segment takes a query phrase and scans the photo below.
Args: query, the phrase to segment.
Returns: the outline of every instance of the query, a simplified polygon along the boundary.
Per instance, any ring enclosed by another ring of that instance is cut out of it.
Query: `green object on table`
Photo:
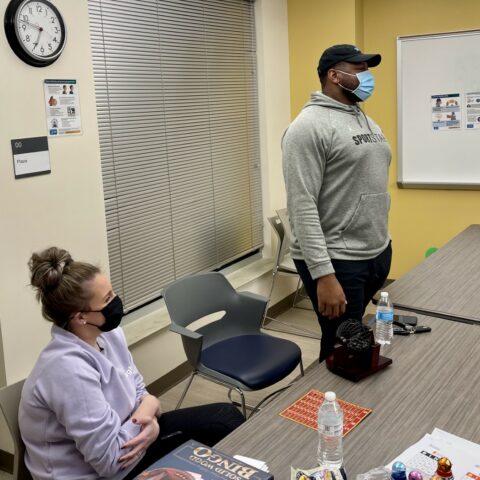
[[[438,248],[436,247],[431,247],[427,249],[425,253],[425,258],[427,258],[438,250]]]

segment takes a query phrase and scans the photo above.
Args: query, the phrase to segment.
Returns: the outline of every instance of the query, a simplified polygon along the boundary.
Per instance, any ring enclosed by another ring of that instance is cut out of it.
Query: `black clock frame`
[[[48,0],[40,0],[45,4],[55,13],[59,21],[62,37],[60,47],[57,52],[56,52],[50,56],[46,56],[41,58],[32,56],[24,47],[22,42],[18,35],[15,25],[16,18],[19,7],[25,3],[30,3],[23,0],[11,0],[9,3],[5,12],[4,21],[4,27],[7,40],[15,54],[23,61],[28,64],[35,67],[44,67],[52,64],[59,58],[66,44],[66,30],[63,18],[59,10]]]

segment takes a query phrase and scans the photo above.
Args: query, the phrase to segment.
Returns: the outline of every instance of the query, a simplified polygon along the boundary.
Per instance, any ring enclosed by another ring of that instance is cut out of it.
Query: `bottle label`
[[[329,436],[342,436],[343,432],[343,426],[342,424],[339,424],[335,425],[322,425],[321,428],[321,432],[326,435]]]
[[[376,314],[376,318],[377,320],[386,321],[393,321],[394,317],[394,315],[393,311],[391,312],[377,312]]]

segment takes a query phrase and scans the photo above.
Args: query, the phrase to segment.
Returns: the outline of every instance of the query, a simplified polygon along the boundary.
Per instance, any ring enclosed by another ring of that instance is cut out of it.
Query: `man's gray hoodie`
[[[311,99],[288,128],[282,140],[283,166],[287,195],[287,205],[293,234],[291,252],[293,258],[305,260],[313,280],[334,272],[330,259],[361,260],[374,258],[386,248],[390,240],[388,229],[388,214],[390,203],[388,188],[388,170],[391,159],[391,150],[379,126],[363,113],[357,105],[346,105],[316,91]]]

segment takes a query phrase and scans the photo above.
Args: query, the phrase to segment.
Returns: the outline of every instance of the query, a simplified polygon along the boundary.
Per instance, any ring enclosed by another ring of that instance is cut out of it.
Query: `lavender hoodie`
[[[121,479],[131,470],[121,470],[118,460],[127,450],[121,450],[122,445],[139,433],[139,427],[131,422],[130,416],[147,392],[142,378],[134,364],[121,328],[99,335],[98,342],[103,351],[99,352],[73,334],[56,326],[52,326],[52,340],[42,352],[24,386],[19,409],[19,426],[26,448],[25,461],[34,479],[96,479],[100,477]]]

